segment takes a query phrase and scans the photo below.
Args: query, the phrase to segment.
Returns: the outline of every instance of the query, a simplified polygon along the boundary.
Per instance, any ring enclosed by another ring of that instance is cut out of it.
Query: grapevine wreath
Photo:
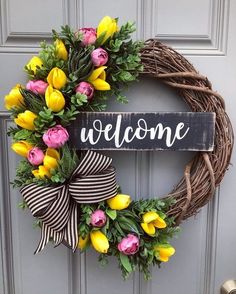
[[[132,41],[130,36],[135,30],[134,24],[128,23],[119,28],[117,24],[118,20],[107,16],[102,19],[97,28],[82,28],[75,32],[67,26],[62,27],[60,34],[53,30],[53,44],[43,42],[38,56],[34,56],[25,67],[29,80],[26,85],[16,85],[5,97],[5,106],[11,113],[15,126],[10,127],[8,133],[13,139],[12,149],[18,154],[24,157],[20,162],[16,170],[16,177],[13,183],[15,187],[19,187],[24,200],[19,204],[23,208],[29,208],[41,230],[41,238],[35,253],[40,252],[50,240],[56,245],[63,244],[75,251],[78,247],[82,252],[90,246],[100,253],[99,262],[107,263],[107,257],[113,255],[117,257],[122,274],[125,278],[137,268],[144,273],[145,279],[150,277],[149,267],[168,261],[175,251],[168,241],[177,233],[179,222],[196,214],[209,200],[213,196],[215,189],[220,183],[229,165],[233,144],[233,133],[231,124],[226,112],[223,98],[213,90],[207,78],[199,74],[191,64],[179,53],[155,39],[151,39],[144,42]],[[70,146],[67,128],[81,111],[105,111],[108,98],[115,97],[121,103],[128,102],[122,94],[124,88],[137,79],[139,74],[157,79],[176,89],[193,112],[212,112],[216,113],[215,144],[213,152],[198,152],[190,163],[186,165],[183,178],[170,194],[160,199],[156,198],[132,200],[130,196],[122,193],[115,179],[115,168],[111,165],[112,159],[94,151],[78,152]]]

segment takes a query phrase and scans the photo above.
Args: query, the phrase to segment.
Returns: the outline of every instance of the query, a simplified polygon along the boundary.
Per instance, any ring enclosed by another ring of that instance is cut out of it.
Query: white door
[[[220,293],[220,286],[225,280],[236,279],[236,252],[234,248],[236,243],[236,200],[235,196],[236,186],[234,165],[230,168],[221,186],[216,192],[214,200],[195,217],[183,223],[179,239],[172,241],[177,250],[175,256],[160,269],[152,269],[153,280],[146,283],[138,273],[125,282],[122,279],[115,260],[111,259],[109,265],[104,269],[99,268],[96,258],[96,253],[91,251],[85,254],[73,254],[64,247],[53,249],[51,245],[35,257],[33,253],[39,239],[39,230],[32,228],[33,219],[28,210],[24,212],[17,207],[21,195],[9,185],[13,178],[18,159],[10,150],[10,143],[6,134],[10,119],[0,99],[0,160],[1,164],[0,191],[0,275],[0,294],[72,294],[119,293],[152,294],[156,293],[171,294],[216,294]],[[202,74],[206,75],[213,84],[213,88],[223,95],[226,101],[227,111],[235,127],[236,125],[235,107],[236,57],[236,0],[180,0],[176,1],[166,0],[91,0],[87,1],[79,0],[1,0],[0,62],[1,66],[0,77],[0,90],[2,98],[14,84],[26,82],[22,68],[32,55],[38,52],[38,41],[50,38],[51,28],[59,29],[60,25],[67,23],[73,27],[96,26],[99,20],[105,15],[120,17],[120,23],[130,20],[136,21],[137,31],[133,38],[144,39],[155,37],[172,46],[187,57]],[[118,173],[118,179],[124,191],[137,198],[159,196],[164,195],[169,192],[182,176],[184,165],[193,154],[185,152],[115,152],[108,152],[113,157]],[[182,100],[169,88],[152,80],[145,79],[131,87],[127,93],[130,103],[126,106],[111,103],[108,110],[119,111],[182,111],[188,109]],[[232,163],[236,163],[234,151]]]

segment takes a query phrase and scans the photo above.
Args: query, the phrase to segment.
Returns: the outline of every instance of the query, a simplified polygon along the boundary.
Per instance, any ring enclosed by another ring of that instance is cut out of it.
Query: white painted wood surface
[[[95,252],[90,251],[85,255],[73,254],[65,248],[48,248],[34,257],[33,252],[39,239],[39,231],[32,228],[33,219],[29,212],[22,212],[17,206],[20,199],[19,193],[10,187],[10,181],[14,176],[16,166],[19,158],[10,151],[10,142],[5,134],[10,121],[1,98],[0,103],[0,160],[1,166],[0,189],[0,267],[0,294],[83,294],[106,293],[181,294],[219,294],[220,285],[226,280],[231,278],[236,279],[236,253],[234,249],[236,241],[236,210],[235,151],[232,159],[233,163],[214,199],[198,216],[185,222],[182,227],[182,232],[178,240],[172,241],[176,249],[176,254],[169,263],[164,265],[161,270],[153,268],[153,279],[149,282],[144,282],[138,273],[123,283],[115,260],[111,259],[109,266],[102,270],[98,265]],[[17,83],[26,81],[22,68],[31,56],[38,52],[38,41],[49,38],[51,28],[59,29],[60,25],[67,23],[76,28],[84,26],[95,26],[104,15],[120,16],[120,23],[129,20],[137,21],[137,30],[133,38],[144,39],[155,36],[177,49],[187,57],[201,73],[207,75],[216,90],[220,92],[225,98],[228,112],[235,128],[236,124],[235,108],[236,54],[236,0],[121,0],[117,1],[99,0],[54,0],[50,1],[24,0],[1,0],[0,61],[1,66],[0,77],[0,92],[2,97]],[[192,155],[190,152],[144,152],[138,153],[132,152],[112,151],[107,153],[113,157],[118,171],[118,179],[124,191],[137,198],[159,196],[167,194],[181,177],[184,165]],[[152,80],[145,79],[131,87],[127,94],[131,103],[124,106],[111,101],[108,111],[184,111],[188,110],[183,101],[169,88]]]

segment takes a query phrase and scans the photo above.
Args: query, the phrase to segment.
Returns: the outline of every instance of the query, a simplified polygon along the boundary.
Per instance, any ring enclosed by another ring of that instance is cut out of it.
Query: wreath
[[[68,26],[63,26],[60,34],[53,30],[53,43],[42,42],[39,55],[32,58],[25,67],[29,80],[25,86],[17,84],[5,97],[5,106],[11,113],[15,126],[9,128],[8,134],[13,138],[12,149],[25,158],[19,162],[13,186],[19,188],[24,200],[20,204],[21,208],[29,208],[36,220],[36,224],[41,228],[41,238],[35,253],[40,252],[50,240],[57,246],[62,243],[74,251],[78,248],[83,251],[91,247],[100,253],[99,260],[102,264],[107,263],[107,256],[116,256],[124,279],[137,268],[143,273],[146,279],[150,278],[149,266],[167,262],[175,252],[169,241],[179,230],[178,226],[182,220],[196,214],[202,206],[206,204],[213,195],[216,188],[220,183],[229,165],[233,144],[233,133],[231,124],[226,112],[223,98],[213,90],[207,78],[199,74],[191,64],[179,53],[155,39],[151,39],[145,42],[132,41],[131,35],[135,30],[134,24],[129,22],[119,28],[117,24],[118,20],[107,16],[102,19],[97,28],[82,28],[75,32]],[[192,160],[186,165],[183,178],[170,194],[162,198],[153,198],[134,201],[129,195],[123,194],[115,179],[115,169],[112,165],[112,159],[94,151],[81,152],[72,148],[67,128],[82,111],[105,111],[108,99],[115,97],[118,102],[126,103],[127,99],[121,92],[140,75],[155,78],[176,89],[193,112],[216,112],[215,148],[213,152],[198,152]]]

